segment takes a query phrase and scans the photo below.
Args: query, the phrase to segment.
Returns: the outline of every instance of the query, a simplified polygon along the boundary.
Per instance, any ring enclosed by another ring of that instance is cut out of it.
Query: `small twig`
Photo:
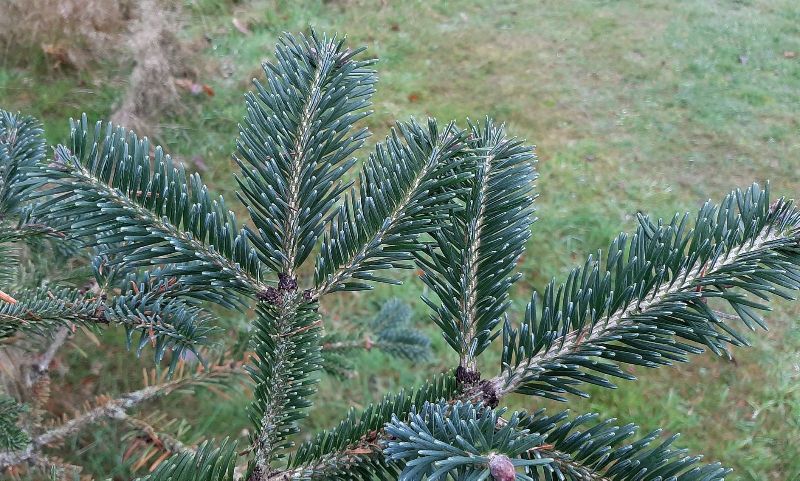
[[[15,304],[18,302],[15,298],[1,290],[0,291],[0,300],[9,304]]]
[[[178,379],[151,386],[111,399],[57,427],[51,429],[34,438],[28,446],[21,450],[12,452],[0,452],[0,470],[32,460],[40,456],[40,452],[43,447],[62,440],[78,432],[88,425],[107,419],[113,419],[124,420],[127,416],[126,412],[142,403],[170,393],[184,386],[201,380],[205,378],[219,375],[221,370],[209,370],[208,375]],[[239,369],[239,364],[221,369],[232,373]]]
[[[195,452],[195,450],[187,446],[176,438],[165,433],[160,433],[150,424],[146,421],[136,417],[128,415],[127,413],[122,413],[120,419],[139,431],[143,432],[154,444],[160,448],[165,450],[170,453]]]
[[[287,333],[279,334],[279,337],[291,337],[306,331],[315,327],[322,326],[322,320],[320,319],[308,325]]]
[[[34,365],[34,375],[31,379],[31,385],[37,381],[41,377],[47,375],[49,367],[58,351],[63,345],[71,332],[71,330],[67,327],[62,327],[56,334],[53,341],[45,352],[40,357],[38,361]]]
[[[363,341],[355,340],[332,342],[327,342],[322,344],[322,349],[326,351],[344,350],[351,349],[364,349],[369,351],[377,344],[367,335],[365,335]]]
[[[35,446],[40,447],[59,441],[77,432],[87,425],[92,424],[106,418],[115,419],[125,419],[125,409],[130,409],[146,401],[173,391],[181,385],[184,380],[176,380],[162,384],[148,387],[126,394],[119,398],[110,400],[91,410],[69,421],[58,427],[52,429],[35,438],[33,442]]]

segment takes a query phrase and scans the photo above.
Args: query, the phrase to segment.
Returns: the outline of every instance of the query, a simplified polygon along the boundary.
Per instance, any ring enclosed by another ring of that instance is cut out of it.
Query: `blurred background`
[[[376,141],[385,135],[395,119],[432,116],[442,121],[490,116],[506,122],[511,132],[538,147],[538,220],[520,267],[525,277],[516,284],[512,316],[521,316],[531,293],[607,244],[618,232],[633,229],[637,212],[664,218],[698,208],[708,197],[719,201],[730,189],[770,180],[774,196],[796,197],[800,191],[800,7],[795,0],[571,1],[421,1],[121,0],[3,0],[0,4],[0,107],[40,117],[52,144],[66,140],[69,118],[86,112],[90,119],[112,119],[151,137],[235,205],[232,153],[252,77],[264,78],[260,64],[271,57],[275,39],[282,32],[322,31],[347,35],[350,46],[366,45],[368,55],[378,57],[379,82],[372,115],[365,120]],[[779,303],[768,317],[771,331],[751,333],[752,348],[733,351],[733,358],[698,355],[691,364],[651,371],[634,369],[641,381],[621,383],[618,391],[593,390],[591,399],[572,399],[569,407],[576,413],[594,411],[651,429],[684,434],[678,444],[736,469],[732,480],[800,480],[800,304]],[[355,374],[344,381],[324,377],[306,433],[336,424],[348,406],[362,407],[400,386],[409,386],[458,364],[430,323],[420,297],[422,286],[409,271],[402,287],[380,287],[373,293],[336,296],[323,306],[327,326],[342,326],[374,316],[384,301],[397,296],[414,306],[414,321],[432,336],[434,355],[430,362],[414,365],[374,351],[358,355]],[[106,331],[98,341],[76,336],[59,361],[63,390],[50,402],[64,413],[75,412],[93,395],[128,391],[141,384],[142,369],[152,367],[149,359],[137,360],[120,335]],[[206,436],[244,435],[247,392],[205,391],[189,396],[175,395],[148,409],[189,419],[180,429],[192,440]],[[158,459],[127,456],[128,443],[112,425],[71,439],[63,457],[84,460],[85,474],[122,479],[146,472]],[[564,409],[555,403],[520,398],[511,401],[512,408]],[[496,373],[500,356],[493,351],[483,357],[482,371]]]

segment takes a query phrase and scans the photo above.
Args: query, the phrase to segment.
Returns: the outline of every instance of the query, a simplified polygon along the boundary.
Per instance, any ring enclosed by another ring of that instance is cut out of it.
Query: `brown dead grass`
[[[182,13],[177,2],[165,0],[123,0],[112,2],[104,0],[1,0],[0,5],[0,57],[4,65],[25,68],[37,67],[64,75],[77,71],[90,75],[103,70],[97,67],[100,62],[110,63],[119,71],[124,72],[133,67],[126,81],[126,88],[111,118],[113,122],[150,135],[157,134],[158,120],[164,113],[178,109],[182,85],[194,86],[197,76],[195,48],[188,42],[178,37],[182,23]]]
[[[163,112],[178,108],[180,96],[176,80],[196,77],[196,73],[191,66],[189,59],[193,56],[187,43],[181,41],[175,33],[181,23],[180,12],[173,8],[166,7],[164,3],[157,0],[143,0],[137,4],[134,20],[130,22],[128,38],[126,44],[128,53],[134,62],[134,67],[129,79],[127,89],[120,105],[111,117],[113,122],[141,132],[153,134],[158,116]]]
[[[102,0],[4,0],[0,5],[0,48],[6,61],[15,64],[27,64],[34,58],[44,57],[49,68],[58,69],[70,68],[80,70],[88,69],[95,60],[108,58],[116,52],[118,32],[122,31],[129,18],[132,2],[128,0],[113,2]]]

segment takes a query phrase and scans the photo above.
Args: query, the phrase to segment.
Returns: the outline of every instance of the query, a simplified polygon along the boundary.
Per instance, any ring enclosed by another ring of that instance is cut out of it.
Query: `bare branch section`
[[[170,453],[195,452],[195,450],[183,443],[175,437],[159,431],[150,423],[145,420],[128,414],[123,412],[119,418],[134,429],[142,433],[156,445]]]
[[[221,378],[237,373],[244,373],[239,363],[216,366],[197,375],[177,379],[143,388],[123,395],[117,398],[104,400],[96,407],[76,417],[33,438],[30,444],[25,449],[13,452],[0,453],[0,470],[24,463],[34,463],[43,458],[42,450],[49,445],[59,442],[75,434],[90,425],[109,420],[126,420],[128,416],[126,412],[148,401],[165,396],[177,390],[193,384],[206,383],[217,381]]]
[[[42,379],[49,377],[49,367],[58,351],[66,341],[71,331],[68,327],[62,327],[56,334],[47,349],[36,361],[33,365],[33,370],[30,377],[27,381],[29,387],[34,385]]]

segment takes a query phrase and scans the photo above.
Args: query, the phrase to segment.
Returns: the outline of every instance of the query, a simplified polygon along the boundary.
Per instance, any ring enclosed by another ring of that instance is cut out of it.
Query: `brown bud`
[[[264,301],[268,304],[273,305],[278,305],[282,304],[282,299],[281,292],[277,289],[270,286],[265,289],[257,294],[258,299]]]
[[[494,383],[488,380],[484,380],[480,382],[480,386],[482,397],[484,403],[491,408],[496,408],[499,403],[499,396],[497,390],[497,388]]]
[[[460,365],[455,369],[455,376],[458,382],[464,385],[469,385],[477,383],[480,379],[481,374],[477,371],[470,370]]]
[[[279,281],[278,285],[278,289],[284,292],[293,292],[297,290],[298,285],[296,279],[289,275],[284,273],[279,273],[278,275]]]
[[[490,473],[495,481],[514,481],[516,477],[516,471],[512,462],[508,456],[501,454],[491,454],[489,457],[489,465]]]

